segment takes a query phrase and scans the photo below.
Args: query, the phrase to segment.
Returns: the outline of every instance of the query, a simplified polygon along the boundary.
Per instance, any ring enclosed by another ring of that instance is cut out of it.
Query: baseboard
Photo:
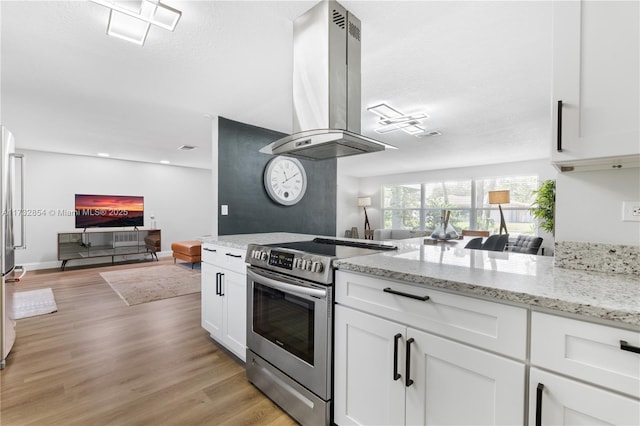
[[[68,262],[67,267],[94,265],[100,265],[110,263],[112,262],[110,255],[102,257],[79,259],[73,259]],[[60,268],[62,262],[57,260],[38,262],[24,263],[20,263],[20,266],[24,267],[26,271],[40,270],[45,269],[53,269]],[[118,262],[134,259],[140,259],[144,256],[151,256],[147,253],[141,253],[139,254],[133,254],[122,256],[115,256],[113,261]],[[172,251],[164,251],[162,252],[157,252],[158,257],[172,257]]]

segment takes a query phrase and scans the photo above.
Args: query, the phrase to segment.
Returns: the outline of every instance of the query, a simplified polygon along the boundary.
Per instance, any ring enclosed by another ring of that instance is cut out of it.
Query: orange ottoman
[[[177,259],[183,260],[191,263],[193,268],[195,263],[201,262],[201,241],[184,241],[174,242],[171,244],[172,254],[175,263]]]

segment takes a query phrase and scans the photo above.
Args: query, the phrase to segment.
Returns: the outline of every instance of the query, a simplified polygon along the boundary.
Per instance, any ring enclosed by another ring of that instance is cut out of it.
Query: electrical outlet
[[[622,221],[640,221],[640,201],[623,201],[622,206]]]

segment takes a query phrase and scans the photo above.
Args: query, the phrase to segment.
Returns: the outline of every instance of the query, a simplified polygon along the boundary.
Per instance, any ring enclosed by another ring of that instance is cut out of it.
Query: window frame
[[[499,220],[492,219],[492,216],[499,215],[499,206],[485,205],[483,201],[477,199],[479,181],[486,181],[491,179],[500,180],[511,180],[535,178],[534,189],[538,187],[541,180],[540,176],[534,175],[524,175],[522,176],[509,176],[474,178],[465,179],[457,181],[430,181],[419,183],[391,184],[385,184],[381,185],[381,224],[383,229],[393,229],[393,223],[390,224],[391,228],[387,228],[387,212],[391,212],[391,215],[400,213],[399,216],[404,217],[402,212],[409,211],[418,211],[419,217],[419,228],[405,228],[403,222],[403,229],[426,230],[431,230],[431,228],[427,229],[427,215],[430,213],[429,217],[435,216],[432,212],[443,210],[459,211],[467,213],[469,219],[468,226],[463,229],[477,230],[480,229],[478,219],[485,216],[481,212],[488,211],[487,219],[491,221],[493,227],[499,226]],[[444,185],[448,182],[470,182],[470,207],[457,207],[453,206],[444,208],[432,207],[427,206],[425,197],[427,185],[439,184]],[[385,207],[385,196],[387,188],[393,188],[407,186],[416,186],[418,184],[420,188],[420,207]],[[526,232],[527,235],[539,235],[539,229],[538,223],[534,218],[530,216],[529,207],[519,207],[501,206],[506,217],[508,212],[520,212],[527,215],[531,218],[531,222],[525,221],[517,223],[531,223],[532,227],[531,232]],[[533,194],[531,194],[531,202],[533,202]],[[513,233],[518,235],[522,231]],[[506,222],[510,221],[505,218]]]

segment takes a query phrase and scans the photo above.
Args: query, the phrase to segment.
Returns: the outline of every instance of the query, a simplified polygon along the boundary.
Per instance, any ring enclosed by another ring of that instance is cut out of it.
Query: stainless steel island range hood
[[[313,160],[321,160],[393,149],[391,145],[360,135],[361,129],[361,21],[334,0],[319,3],[294,21],[293,50],[293,134],[278,140],[261,149],[262,153],[290,156]]]

